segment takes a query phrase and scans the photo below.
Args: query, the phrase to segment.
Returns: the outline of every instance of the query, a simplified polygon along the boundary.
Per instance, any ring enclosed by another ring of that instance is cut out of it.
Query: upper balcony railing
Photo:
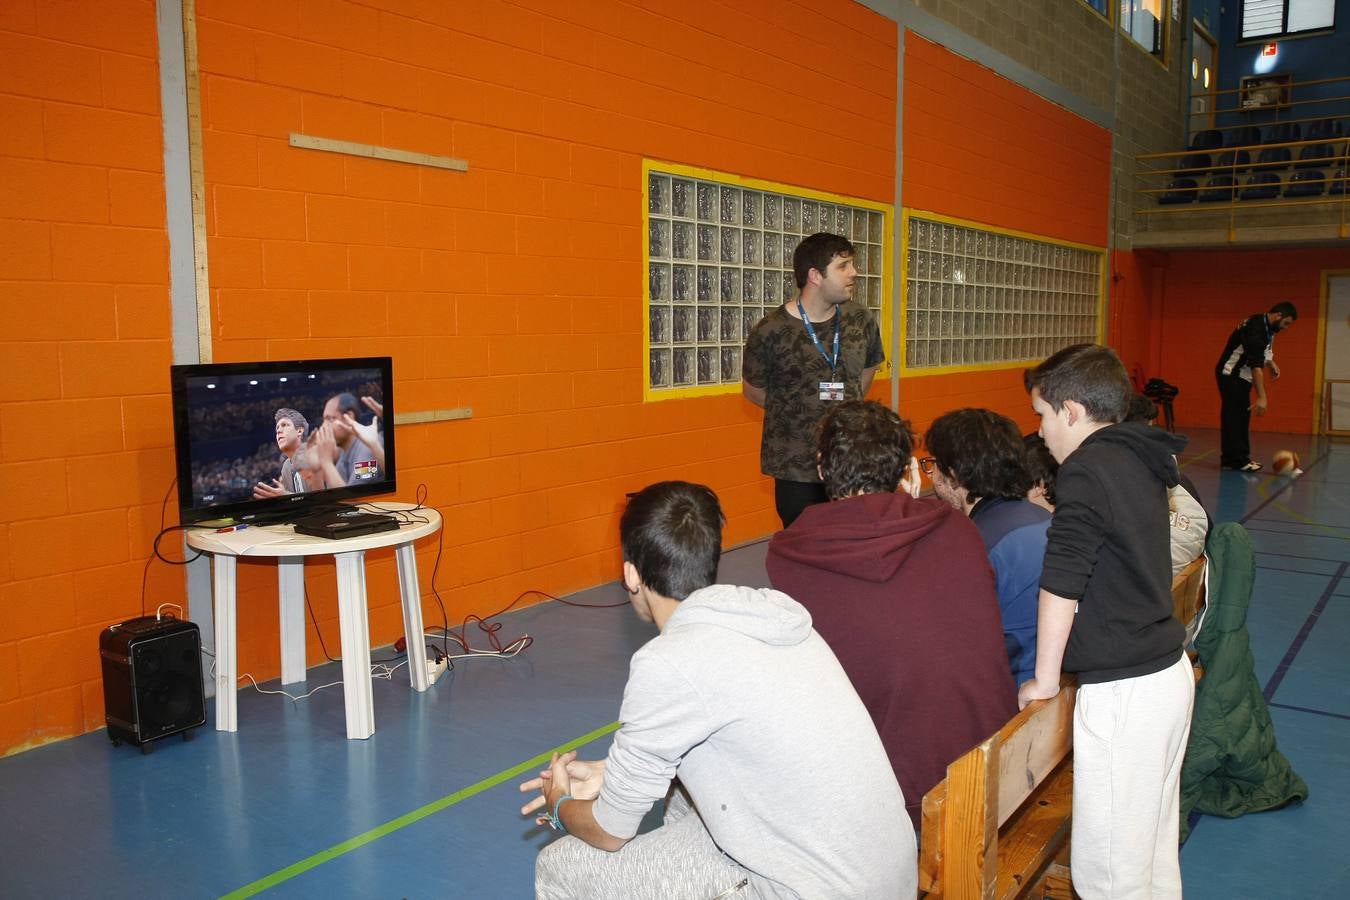
[[[1350,239],[1350,93],[1350,77],[1295,83],[1278,80],[1245,85],[1240,89],[1194,95],[1211,103],[1221,101],[1216,126],[1194,131],[1188,149],[1136,156],[1135,208],[1136,222],[1135,246],[1188,247],[1260,243],[1321,243]]]

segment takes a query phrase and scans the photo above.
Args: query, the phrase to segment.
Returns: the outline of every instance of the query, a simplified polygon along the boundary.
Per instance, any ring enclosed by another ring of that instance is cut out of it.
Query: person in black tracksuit
[[[1291,302],[1279,302],[1267,314],[1256,314],[1247,318],[1232,332],[1216,365],[1215,373],[1221,400],[1221,465],[1226,468],[1249,472],[1259,471],[1261,464],[1252,460],[1250,454],[1249,427],[1252,410],[1262,416],[1268,407],[1263,369],[1270,367],[1272,378],[1279,378],[1280,370],[1273,358],[1273,336],[1290,326],[1297,318],[1297,310]],[[1257,393],[1255,403],[1250,399],[1253,387]]]

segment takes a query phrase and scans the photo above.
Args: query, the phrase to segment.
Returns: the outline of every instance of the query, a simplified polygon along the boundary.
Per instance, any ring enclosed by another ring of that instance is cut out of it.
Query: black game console
[[[293,522],[295,533],[330,539],[339,539],[389,531],[399,530],[400,524],[398,518],[385,514],[367,512],[351,509],[305,517]]]

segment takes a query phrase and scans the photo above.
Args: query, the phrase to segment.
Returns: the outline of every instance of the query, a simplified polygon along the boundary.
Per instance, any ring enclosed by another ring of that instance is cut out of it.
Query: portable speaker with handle
[[[146,616],[110,626],[100,634],[100,646],[107,731],[114,745],[125,741],[139,745],[143,753],[151,753],[152,741],[180,733],[189,741],[193,730],[206,721],[199,630],[195,623],[169,618]]]

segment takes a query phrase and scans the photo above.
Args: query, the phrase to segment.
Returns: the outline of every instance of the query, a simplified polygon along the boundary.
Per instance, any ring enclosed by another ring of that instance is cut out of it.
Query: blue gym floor
[[[239,732],[225,735],[204,727],[191,742],[166,738],[148,757],[127,746],[113,748],[101,731],[0,760],[0,895],[7,897],[202,897],[233,896],[522,898],[532,896],[533,859],[549,835],[518,813],[522,798],[516,787],[553,747],[580,746],[583,756],[602,756],[617,715],[630,655],[654,633],[626,608],[579,609],[551,602],[502,617],[504,640],[528,632],[535,642],[519,659],[463,661],[423,696],[410,691],[404,670],[374,684],[376,734],[366,742],[345,740],[342,689],[328,688],[299,703],[245,689],[239,693]],[[1249,617],[1258,678],[1270,699],[1280,748],[1311,787],[1304,805],[1232,820],[1201,816],[1181,854],[1187,898],[1343,898],[1350,876],[1345,808],[1350,805],[1350,561],[1350,447],[1299,437],[1256,435],[1257,459],[1285,447],[1302,453],[1306,474],[1297,480],[1218,471],[1214,432],[1198,431],[1182,461],[1218,520],[1243,520],[1259,550],[1256,588]],[[763,542],[728,552],[721,580],[762,585]],[[569,598],[582,603],[618,602],[626,595],[612,584]],[[341,679],[337,664],[309,670],[309,687]]]

